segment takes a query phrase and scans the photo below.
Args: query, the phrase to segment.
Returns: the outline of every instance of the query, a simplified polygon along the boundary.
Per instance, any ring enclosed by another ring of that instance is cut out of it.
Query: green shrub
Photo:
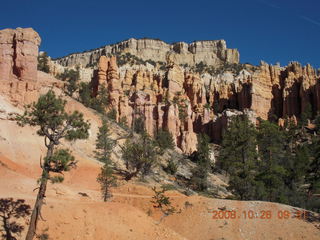
[[[169,160],[169,161],[165,169],[164,170],[168,173],[172,175],[173,175],[177,172],[178,166],[173,160]]]
[[[122,127],[124,129],[128,129],[129,128],[127,124],[127,119],[124,115],[124,117],[120,118],[119,123],[118,123],[120,127]]]
[[[93,88],[91,84],[82,82],[79,85],[79,101],[85,105],[87,107],[94,109],[100,113],[104,114],[105,110],[109,103],[109,98],[107,90],[104,86],[101,86],[98,91],[96,98],[92,96]]]
[[[147,133],[143,132],[139,138],[132,139],[134,138],[127,139],[122,150],[122,156],[125,162],[128,171],[127,173],[126,180],[130,180],[131,178],[137,176],[140,172],[143,177],[149,174],[153,165],[157,162],[157,155],[158,153],[156,145],[152,139]]]
[[[48,61],[48,57],[46,52],[41,53],[43,54],[39,54],[38,59],[38,64],[37,68],[39,71],[43,71],[44,72],[49,73],[50,69],[49,68]]]
[[[207,102],[204,106],[204,108],[209,109],[211,108],[210,104],[208,103]]]
[[[161,188],[165,190],[165,191],[176,190],[177,188],[172,184],[165,184],[161,185]]]
[[[57,75],[56,77],[61,80],[63,81],[67,81],[67,83],[65,87],[65,91],[68,95],[72,97],[73,93],[78,90],[79,87],[78,82],[80,78],[79,66],[78,68],[77,66],[76,70],[72,69],[65,69],[63,73]]]
[[[113,108],[107,113],[107,117],[110,119],[115,121],[117,116],[117,112],[115,108]]]
[[[165,196],[165,192],[168,191],[162,187],[161,188],[160,190],[157,190],[156,187],[151,188],[154,192],[154,196],[151,198],[155,199],[151,201],[154,205],[154,208],[158,208],[162,211],[165,216],[167,216],[174,213],[176,210],[172,205],[172,204],[169,197]]]
[[[174,140],[172,135],[169,131],[163,130],[159,130],[155,135],[155,139],[156,143],[162,151],[166,150],[167,149],[174,149],[175,143],[174,145]]]
[[[137,117],[139,118],[134,119],[133,126],[133,131],[139,134],[143,133],[144,131],[145,133],[145,127],[144,118],[141,116]]]

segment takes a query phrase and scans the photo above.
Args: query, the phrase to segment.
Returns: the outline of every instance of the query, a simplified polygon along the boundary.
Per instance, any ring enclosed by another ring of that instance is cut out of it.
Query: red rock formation
[[[313,114],[320,110],[320,75],[309,65],[304,67],[294,61],[286,67],[274,66],[263,63],[258,67],[250,66],[240,71],[236,70],[223,71],[219,74],[211,75],[207,73],[200,75],[175,64],[175,57],[171,55],[168,58],[167,71],[161,71],[156,67],[126,67],[119,70],[115,57],[100,56],[98,68],[94,73],[95,95],[103,84],[107,89],[110,97],[110,109],[115,109],[117,113],[117,121],[125,120],[130,127],[140,115],[144,119],[146,131],[152,136],[158,129],[166,129],[173,134],[176,146],[186,153],[191,153],[196,150],[197,140],[196,134],[203,132],[207,133],[213,141],[220,141],[222,128],[226,127],[232,108],[238,115],[239,111],[250,113],[253,123],[258,116],[264,119],[272,117],[279,119],[279,124],[284,125],[283,119],[298,119],[310,104]],[[62,85],[58,81],[51,79],[48,74],[37,72],[37,65],[38,47],[40,43],[40,36],[31,29],[7,29],[0,31],[0,68],[1,94],[9,96],[14,103],[22,105],[35,100],[39,94],[39,85],[43,85],[43,82],[50,82],[58,86]],[[221,59],[228,58],[228,52],[224,56],[220,55]],[[179,51],[184,51],[184,44]]]
[[[41,40],[38,34],[31,28],[22,29],[21,27],[16,29],[5,29],[0,32],[0,75],[1,87],[0,91],[5,95],[8,95],[15,104],[25,104],[35,99],[37,80],[37,64],[38,48]]]
[[[293,62],[283,69],[278,66],[270,66],[264,63],[260,66],[259,70],[254,74],[252,84],[253,85],[252,104],[251,108],[257,113],[257,115],[265,119],[273,115],[277,117],[284,118],[288,116],[294,116],[299,117],[301,113],[305,111],[307,105],[310,105],[314,114],[320,110],[319,99],[319,77],[314,69],[309,65],[302,67],[299,63]]]
[[[186,153],[191,153],[196,150],[197,140],[196,134],[203,132],[207,133],[213,141],[220,141],[222,129],[227,126],[228,119],[231,115],[224,109],[233,109],[250,113],[252,122],[256,122],[256,117],[267,119],[273,116],[284,119],[291,116],[299,117],[309,102],[316,113],[320,106],[320,88],[319,77],[310,65],[304,67],[294,62],[287,67],[273,66],[263,63],[256,69],[242,70],[237,74],[228,71],[214,77],[202,76],[196,73],[186,71],[169,59],[169,65],[166,73],[162,75],[153,70],[127,68],[120,79],[115,57],[111,58],[101,57],[97,74],[99,84],[104,84],[108,86],[112,107],[116,109],[119,118],[126,118],[128,125],[132,126],[134,119],[142,116],[145,122],[146,131],[152,136],[158,129],[166,129],[173,135],[176,146]],[[278,124],[284,124],[281,119]]]

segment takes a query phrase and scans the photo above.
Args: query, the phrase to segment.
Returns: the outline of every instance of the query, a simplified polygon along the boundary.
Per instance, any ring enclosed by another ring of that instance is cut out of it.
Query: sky
[[[0,9],[0,29],[22,27],[32,27],[39,33],[42,39],[40,50],[45,51],[53,58],[64,56],[74,52],[80,52],[114,43],[130,38],[158,38],[169,43],[180,41],[189,42],[196,40],[210,40],[225,39],[229,48],[237,48],[240,52],[240,62],[258,65],[261,59],[273,65],[279,62],[282,66],[286,65],[291,61],[299,61],[304,65],[308,63],[320,69],[320,0],[198,0],[194,1],[166,0],[150,1],[142,0],[115,0],[111,1],[95,0],[57,0],[53,1],[43,0],[16,0],[14,1],[2,1]]]

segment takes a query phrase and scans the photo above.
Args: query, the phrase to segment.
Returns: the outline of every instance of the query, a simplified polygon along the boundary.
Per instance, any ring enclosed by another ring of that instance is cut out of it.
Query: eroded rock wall
[[[181,66],[181,61],[189,61],[189,54],[192,58],[193,64],[206,57],[211,64],[222,63],[237,63],[239,59],[236,51],[227,49],[224,41],[203,41],[190,44],[182,43],[167,46],[164,42],[146,39],[142,41],[136,40],[128,40],[119,45],[108,46],[108,51],[112,53],[135,47],[134,53],[147,58],[158,55],[159,58],[165,57],[166,64],[165,69],[146,65],[130,65],[117,66],[117,60],[115,56],[109,57],[96,53],[98,66],[93,73],[94,90],[96,95],[101,86],[106,87],[110,101],[109,110],[116,109],[116,121],[126,121],[128,126],[132,127],[137,119],[143,119],[148,134],[153,135],[160,129],[165,129],[172,133],[176,146],[185,153],[189,154],[196,150],[197,142],[197,134],[203,132],[210,136],[213,141],[217,142],[221,141],[221,134],[231,116],[243,112],[249,114],[253,123],[258,116],[264,119],[284,119],[289,117],[293,119],[299,119],[300,115],[310,107],[314,116],[320,109],[320,74],[309,65],[303,66],[295,62],[290,63],[287,67],[273,66],[262,62],[259,67],[240,65],[242,69],[227,69],[214,74],[209,72],[197,73],[187,67]],[[36,100],[39,94],[41,86],[55,85],[62,88],[64,83],[47,74],[37,71],[37,60],[40,37],[32,28],[24,29],[7,29],[0,31],[0,78],[1,84],[0,93],[8,97],[17,105],[23,105]],[[55,72],[64,71],[63,66],[56,65]],[[92,68],[87,74],[91,77]],[[87,68],[81,68],[85,74]],[[166,53],[162,56],[164,48]]]
[[[39,90],[43,87],[55,86],[63,88],[63,83],[48,74],[37,71],[39,46],[41,41],[40,36],[31,28],[19,28],[15,29],[5,29],[0,31],[0,94],[7,97],[15,106],[23,106],[37,100],[41,91]]]
[[[1,86],[0,90],[3,95],[8,95],[11,99],[11,100],[17,104],[24,104],[33,100],[36,91],[37,79],[37,62],[38,50],[41,40],[38,34],[31,28],[19,28],[15,29],[5,29],[0,31],[0,78]]]
[[[176,64],[174,60],[169,59],[164,72],[154,69],[127,67],[118,68],[115,57],[102,56],[99,61],[99,65],[95,75],[96,82],[107,87],[109,91],[111,104],[110,108],[114,108],[117,113],[117,121],[125,118],[131,128],[136,119],[143,119],[148,133],[152,136],[158,129],[165,129],[172,133],[176,146],[184,152],[189,154],[196,150],[198,133],[203,132],[210,136],[213,141],[217,142],[221,140],[222,129],[226,127],[232,112],[238,113],[245,112],[250,116],[252,122],[256,122],[257,117],[264,119],[293,117],[299,117],[309,103],[312,107],[313,113],[319,112],[319,76],[310,65],[303,67],[297,63],[291,63],[288,67],[273,66],[262,62],[260,66],[255,68],[244,68],[238,72],[226,71],[215,75],[194,73]]]

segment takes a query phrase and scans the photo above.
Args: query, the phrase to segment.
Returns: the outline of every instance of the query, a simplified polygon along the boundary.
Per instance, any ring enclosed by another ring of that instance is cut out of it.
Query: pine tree
[[[77,67],[76,70],[71,69],[68,73],[68,82],[66,87],[66,91],[68,95],[72,97],[75,91],[77,91],[79,87],[78,84],[78,82],[80,78],[79,67]]]
[[[82,82],[79,85],[79,101],[85,105],[87,107],[94,109],[99,112],[99,113],[104,114],[106,113],[106,109],[109,104],[109,95],[106,87],[104,86],[100,86],[98,90],[97,94],[94,98],[93,95],[93,89],[91,84]]]
[[[91,103],[91,107],[97,111],[103,114],[107,113],[106,112],[106,109],[109,104],[109,94],[107,88],[104,86],[100,86],[98,90],[98,92],[96,97],[92,99]]]
[[[317,134],[320,134],[320,114],[319,112],[315,118],[315,122],[314,120],[316,127],[315,129]]]
[[[35,234],[38,220],[45,197],[48,179],[54,182],[60,182],[64,179],[62,173],[76,166],[76,161],[67,149],[55,149],[60,145],[62,138],[70,141],[80,139],[85,139],[89,136],[88,132],[90,124],[83,119],[83,114],[75,111],[71,114],[66,113],[64,109],[67,102],[61,98],[56,96],[54,92],[51,89],[47,94],[41,95],[36,103],[26,106],[26,112],[22,115],[18,115],[16,119],[17,123],[21,126],[27,125],[39,127],[37,134],[44,137],[45,145],[47,149],[47,154],[42,163],[41,162],[42,174],[39,182],[40,184],[37,197],[32,214],[26,240],[32,240]],[[61,174],[59,176],[51,176],[51,173]]]
[[[128,171],[126,175],[126,180],[130,180],[131,178],[137,176],[140,172],[144,176],[150,172],[152,166],[156,163],[157,159],[157,154],[160,152],[152,138],[144,131],[139,138],[135,139],[127,139],[124,147],[122,150],[122,156],[126,164],[126,167]]]
[[[302,145],[297,145],[295,148],[295,154],[291,156],[291,162],[289,158],[286,158],[286,161],[292,164],[285,164],[284,166],[288,172],[288,176],[285,182],[291,189],[295,188],[295,189],[301,185],[304,184],[305,177],[307,173],[308,168],[310,164],[310,153],[309,146],[306,144],[300,144]]]
[[[49,73],[50,69],[48,63],[48,56],[46,52],[42,52],[44,53],[39,54],[38,59],[38,64],[37,68],[39,71],[43,71],[44,72]]]
[[[308,101],[307,103],[304,110],[301,114],[301,121],[299,122],[299,126],[306,126],[308,122],[308,120],[311,120],[312,118],[312,107],[310,103]]]
[[[79,87],[79,101],[87,107],[91,107],[92,95],[92,87],[90,83],[82,82],[80,82]]]
[[[218,165],[229,174],[230,178],[229,183],[229,188],[236,196],[242,200],[247,199],[253,199],[255,195],[255,188],[256,184],[255,179],[257,163],[256,138],[256,131],[252,123],[251,123],[246,115],[238,115],[232,117],[229,125],[223,135],[223,141],[222,141],[220,154],[218,160]]]
[[[110,132],[106,120],[103,120],[102,125],[99,129],[99,130],[96,141],[96,145],[95,158],[99,161],[103,162],[105,164],[101,168],[100,172],[97,178],[97,180],[101,186],[101,190],[104,202],[108,200],[107,199],[111,196],[110,192],[110,188],[116,186],[116,177],[112,174],[114,174],[113,168],[113,164],[110,158],[111,153],[114,145],[114,141],[110,138]]]
[[[65,93],[72,97],[74,92],[78,90],[79,89],[79,85],[78,82],[80,79],[80,75],[79,66],[77,66],[75,70],[73,69],[65,69],[63,73],[58,74],[56,77],[61,80],[66,82],[65,87]]]
[[[175,146],[172,134],[168,131],[167,130],[163,130],[159,129],[157,133],[155,135],[155,140],[157,145],[158,145],[162,152],[167,149],[174,149],[174,145]]]
[[[320,194],[320,137],[318,136],[313,139],[312,150],[313,148],[312,156],[312,160],[309,166],[307,173],[306,181],[309,186],[308,189],[308,194],[310,198],[313,194]]]
[[[111,163],[110,156],[111,153],[114,145],[114,141],[110,138],[110,131],[108,127],[106,119],[102,121],[102,125],[103,126],[99,127],[99,130],[96,141],[96,145],[95,158],[99,161],[110,164]]]
[[[102,194],[103,198],[103,201],[106,202],[108,198],[112,197],[111,196],[110,192],[110,188],[116,186],[117,183],[116,178],[114,175],[114,172],[112,167],[107,163],[105,163],[100,172],[97,178],[97,180],[100,184]]]
[[[285,189],[284,182],[287,173],[282,163],[284,162],[285,156],[285,148],[284,144],[285,140],[284,136],[277,125],[268,121],[260,120],[258,131],[258,145],[260,161],[259,164],[259,175],[257,176],[257,180],[263,182],[266,192],[264,198],[270,201],[278,201],[285,202],[286,200],[283,194]]]
[[[208,172],[211,171],[210,156],[209,138],[208,136],[204,134],[199,134],[198,137],[197,152],[194,154],[193,159],[197,164],[196,168],[193,171],[191,180],[191,184],[192,184],[194,189],[199,191],[203,191],[207,190],[208,186]]]
[[[143,134],[145,131],[145,121],[143,116],[139,116],[139,114],[137,118],[136,116],[133,120],[133,131],[139,134]]]
[[[152,189],[154,193],[153,200],[151,201],[154,205],[154,208],[159,208],[164,215],[162,217],[160,221],[161,223],[162,218],[165,216],[167,216],[174,213],[176,210],[172,205],[172,204],[169,197],[164,195],[167,190],[163,187],[159,190],[156,189],[156,187],[153,187]]]

